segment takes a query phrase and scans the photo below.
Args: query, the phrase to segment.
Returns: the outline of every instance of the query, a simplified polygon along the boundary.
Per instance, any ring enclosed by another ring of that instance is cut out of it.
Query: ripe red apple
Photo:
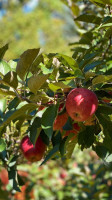
[[[71,90],[67,97],[66,102],[66,109],[69,115],[73,120],[80,121],[84,121],[91,117],[95,112],[98,106],[98,100],[96,95],[95,94],[95,93],[88,89],[84,88],[76,88],[72,90]]]
[[[60,174],[60,178],[65,179],[67,176],[68,175],[66,170],[64,169],[62,169]]]
[[[9,183],[8,174],[7,170],[3,168],[0,172],[0,179],[3,184],[6,185]]]
[[[74,136],[70,139],[73,140],[77,137],[76,136],[80,130],[80,125],[79,127],[78,123],[74,123],[73,125],[73,129],[71,130],[66,131],[65,135],[63,136],[65,137],[69,135],[70,133],[74,133]]]
[[[66,111],[65,112],[59,115],[59,113],[57,116],[55,120],[53,125],[53,129],[54,131],[57,130],[61,130],[63,126],[64,126],[68,119],[68,115]],[[64,104],[60,104],[58,112],[59,111],[60,112],[63,108]]]
[[[40,136],[38,137],[36,142],[35,145],[35,146],[32,144],[28,136],[25,136],[22,140],[20,146],[21,149],[24,156],[28,161],[33,162],[41,160],[44,154],[46,149],[46,145],[45,144],[42,140]]]

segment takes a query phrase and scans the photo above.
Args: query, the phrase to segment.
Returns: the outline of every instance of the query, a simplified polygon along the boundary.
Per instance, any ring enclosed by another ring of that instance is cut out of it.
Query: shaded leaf
[[[99,75],[92,80],[92,84],[95,85],[101,83],[108,82],[112,81],[112,75],[106,75],[108,76],[104,75]]]
[[[30,138],[31,142],[35,145],[37,139],[39,134],[37,130],[39,130],[37,129],[41,127],[41,118],[37,117],[33,120],[33,121],[31,125],[30,125],[28,129],[28,133],[30,134]]]
[[[29,72],[30,70],[31,65],[32,65],[39,53],[40,49],[29,49],[23,53],[20,57],[20,59],[17,64],[16,71],[20,78],[23,80],[25,76],[25,74]]]
[[[86,72],[95,68],[96,67],[101,66],[99,65],[103,64],[103,61],[96,61],[92,63],[85,66],[84,68],[84,72]]]
[[[17,182],[17,172],[13,167],[8,169],[9,182],[13,190],[20,192],[21,192]]]
[[[50,75],[34,75],[36,76],[32,76],[28,81],[28,86],[30,90],[34,93],[36,93],[42,86],[46,81],[49,76]]]
[[[4,45],[4,46],[0,48],[0,59],[2,59],[3,58],[5,54],[8,49],[8,44]]]
[[[89,126],[84,129],[86,130],[84,130],[80,132],[79,131],[78,138],[78,144],[81,145],[81,149],[88,148],[93,144],[94,140],[94,135],[95,131],[94,126],[90,126],[89,128]]]
[[[48,160],[54,157],[55,155],[59,150],[59,144],[57,144],[57,145],[53,147],[53,148],[48,154],[44,160],[41,164],[41,165],[45,164]]]
[[[16,94],[12,91],[10,91],[3,89],[0,88],[0,96],[6,96],[4,97],[9,96],[16,96]]]
[[[42,116],[42,125],[41,125],[44,130],[46,134],[49,138],[50,139],[51,139],[53,132],[53,124],[56,117],[58,108],[58,104],[56,105],[52,105],[48,107],[45,111]]]
[[[9,72],[4,76],[3,81],[4,82],[10,86],[16,89],[18,85],[17,74],[16,72],[11,71]]]
[[[32,103],[28,104],[27,104],[22,107],[19,109],[15,111],[14,112],[13,110],[11,115],[8,115],[10,116],[5,118],[5,119],[1,124],[1,126],[4,126],[11,122],[13,120],[14,120],[23,115],[27,115],[37,108],[37,105]]]
[[[83,14],[73,20],[77,21],[81,21],[84,22],[91,23],[95,24],[100,25],[100,24],[102,21],[103,20],[99,17],[94,15]]]

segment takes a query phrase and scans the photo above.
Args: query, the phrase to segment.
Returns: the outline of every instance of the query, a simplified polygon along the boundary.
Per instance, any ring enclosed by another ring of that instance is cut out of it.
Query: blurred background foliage
[[[60,52],[66,54],[71,54],[70,49],[67,43],[76,38],[75,28],[73,20],[71,16],[70,10],[59,0],[55,1],[46,0],[20,1],[1,1],[0,19],[1,34],[0,35],[0,46],[4,45],[8,42],[10,48],[8,52],[5,57],[7,59],[14,59],[20,56],[22,52],[29,48],[34,48],[41,47],[43,51],[47,53],[50,52]]]
[[[21,193],[16,193],[11,190],[10,183],[8,182],[7,173],[4,168],[0,168],[0,179],[1,183],[0,196],[0,200],[16,199],[21,200],[28,200],[32,199],[39,200],[81,200],[85,199],[110,200],[112,199],[112,174],[110,166],[105,166],[103,162],[99,160],[97,156],[93,151],[89,150],[80,151],[80,149],[76,148],[71,160],[52,160],[47,162],[47,164],[40,167],[39,163],[19,165],[18,167],[20,179]],[[41,47],[43,51],[47,53],[58,52],[69,55],[73,55],[67,43],[71,42],[75,48],[77,44],[73,42],[78,41],[79,35],[85,32],[85,29],[91,29],[94,24],[89,24],[88,28],[86,23],[76,22],[77,26],[77,31],[70,10],[59,0],[54,1],[48,0],[34,0],[30,1],[26,0],[0,0],[0,25],[1,29],[0,40],[0,46],[4,45],[8,42],[10,47],[5,56],[5,59],[9,60],[18,58],[26,49]],[[84,13],[88,11],[88,6],[93,10],[101,15],[103,11],[101,8],[96,9],[91,3],[85,0],[84,2],[78,4],[83,12]],[[75,10],[73,5],[72,9],[73,13],[77,16],[79,12],[78,6]],[[82,29],[80,25],[83,25]],[[62,1],[66,3],[65,0]]]
[[[0,191],[1,197],[0,195],[0,200],[10,200],[8,199],[17,200],[74,200],[82,200],[86,199],[97,200],[112,200],[112,175],[111,168],[105,166],[98,158],[95,152],[89,150],[85,150],[82,153],[78,147],[75,150],[71,160],[52,160],[48,161],[46,165],[40,166],[40,162],[31,164],[27,163],[18,166],[19,184],[21,184],[21,193],[12,191],[10,186],[10,182],[8,181],[7,172],[4,168],[1,168],[0,173],[1,187]]]

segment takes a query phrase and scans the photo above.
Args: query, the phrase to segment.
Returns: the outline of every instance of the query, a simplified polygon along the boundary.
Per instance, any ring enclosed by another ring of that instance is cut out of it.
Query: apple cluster
[[[75,88],[70,91],[67,96],[66,99],[65,105],[63,104],[65,103],[61,103],[59,107],[58,114],[54,122],[53,127],[53,131],[61,130],[59,131],[62,132],[63,132],[63,127],[66,123],[69,117],[71,118],[73,122],[71,130],[65,131],[64,137],[68,136],[71,133],[75,134],[74,135],[71,140],[73,140],[77,137],[76,136],[80,130],[80,126],[79,126],[78,122],[84,122],[85,125],[92,125],[94,118],[94,114],[97,109],[98,105],[98,100],[96,94],[92,91],[88,89],[84,88]],[[46,145],[42,140],[40,136],[37,139],[35,146],[32,144],[28,136],[26,136],[22,139],[21,144],[21,149],[25,158],[29,161],[32,162],[38,161],[42,159],[46,150]],[[41,110],[45,107],[41,106],[39,109],[40,110]],[[65,109],[64,113],[63,111],[64,105],[66,109]]]

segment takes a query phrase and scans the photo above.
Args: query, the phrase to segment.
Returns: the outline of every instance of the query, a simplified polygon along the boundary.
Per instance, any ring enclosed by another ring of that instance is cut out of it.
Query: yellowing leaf
[[[95,85],[101,83],[108,82],[112,81],[112,75],[101,75],[97,76],[97,77],[93,79],[92,84]]]
[[[86,72],[85,74],[85,78],[88,79],[94,77],[96,74],[93,72]]]
[[[0,88],[0,97],[3,96],[7,96],[11,95],[12,96],[16,96],[16,94],[12,91],[10,91],[3,89]]]
[[[9,72],[4,76],[3,81],[4,83],[5,81],[5,84],[12,87],[16,89],[18,85],[17,74],[16,72],[11,71]]]

